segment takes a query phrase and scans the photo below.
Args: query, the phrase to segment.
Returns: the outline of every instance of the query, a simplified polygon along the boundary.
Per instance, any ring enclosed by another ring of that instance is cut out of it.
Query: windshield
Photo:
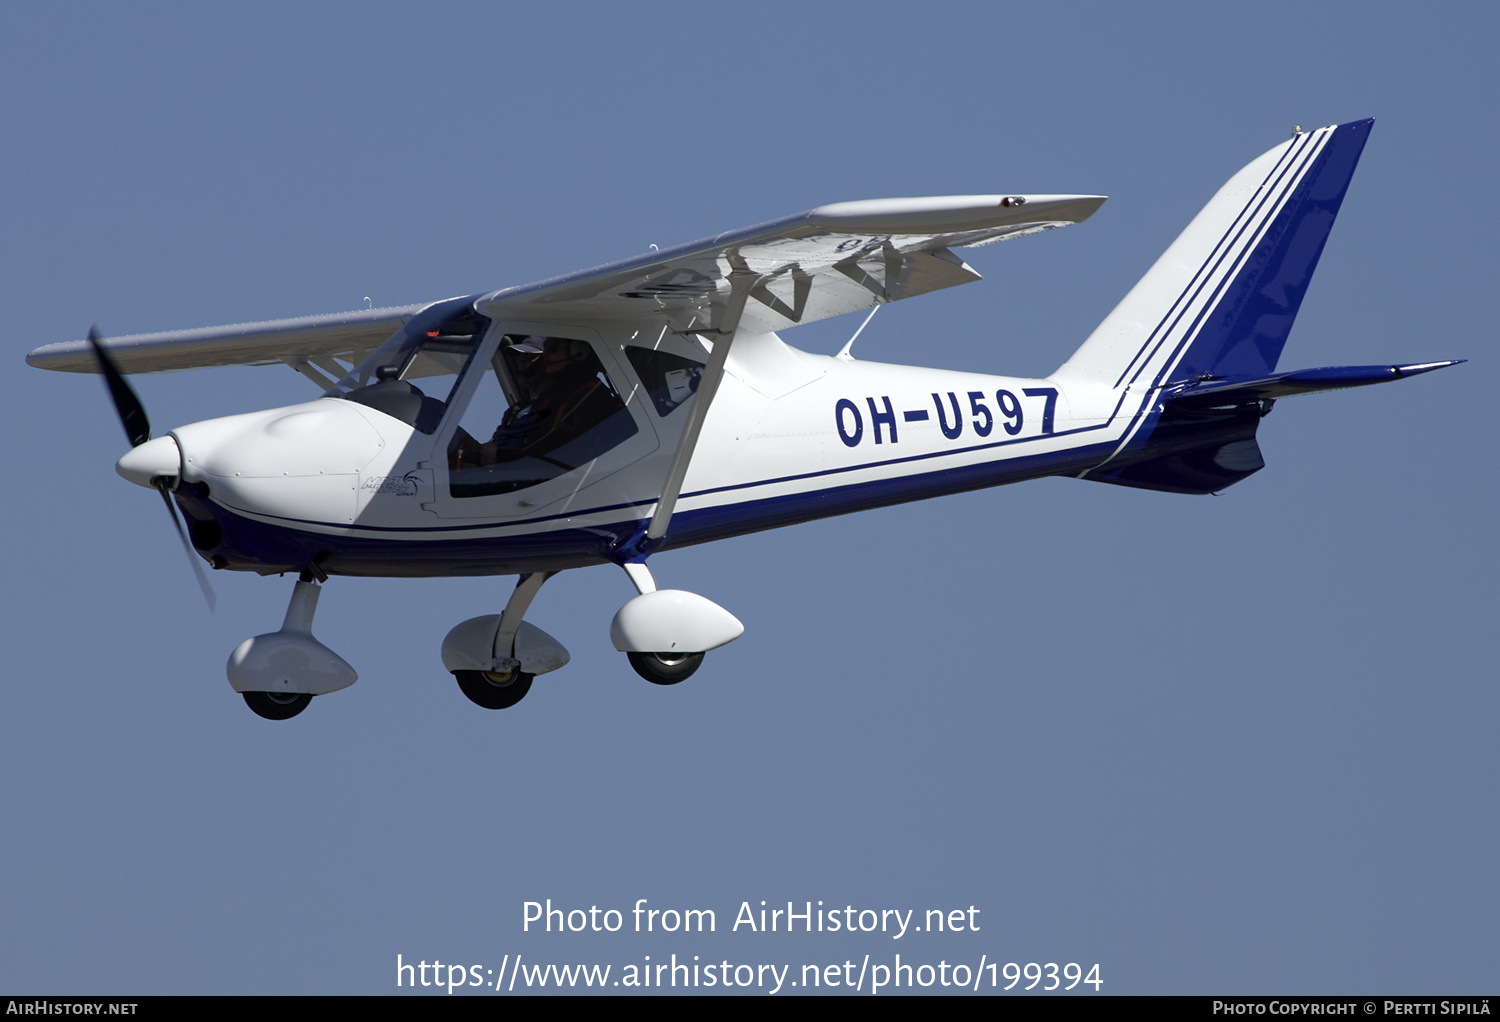
[[[325,397],[343,398],[364,404],[430,435],[437,429],[461,375],[491,322],[473,309],[473,296],[438,302],[414,316],[406,325],[329,391]]]

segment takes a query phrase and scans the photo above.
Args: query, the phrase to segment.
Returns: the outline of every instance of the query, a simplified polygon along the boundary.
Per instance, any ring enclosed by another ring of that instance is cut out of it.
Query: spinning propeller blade
[[[193,569],[203,595],[212,614],[216,606],[216,597],[198,557],[194,553],[185,528],[176,507],[169,494],[167,483],[163,481],[156,485],[173,520],[184,550]]]
[[[118,368],[100,343],[100,336],[96,325],[89,330],[88,338],[101,372],[105,378],[114,404],[132,448],[140,446],[150,439],[150,422],[143,405]],[[170,495],[168,479],[161,478],[153,482],[165,503],[211,613],[216,607],[216,598],[207,577],[192,548],[184,524]]]
[[[111,396],[131,446],[136,448],[150,439],[150,423],[144,407],[115,364],[102,347],[97,326],[92,326],[88,335],[88,340],[93,350],[101,372],[105,377]]]

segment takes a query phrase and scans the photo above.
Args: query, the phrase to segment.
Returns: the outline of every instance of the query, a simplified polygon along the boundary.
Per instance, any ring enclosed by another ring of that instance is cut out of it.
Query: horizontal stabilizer
[[[1326,367],[1295,371],[1248,381],[1208,380],[1193,380],[1170,392],[1166,399],[1174,404],[1198,407],[1224,407],[1300,394],[1370,385],[1405,378],[1462,363],[1465,359],[1404,365],[1377,365]]]

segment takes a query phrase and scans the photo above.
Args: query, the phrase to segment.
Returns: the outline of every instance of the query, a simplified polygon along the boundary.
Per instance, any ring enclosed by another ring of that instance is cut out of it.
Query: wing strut
[[[702,374],[691,408],[654,512],[646,531],[646,540],[655,542],[665,536],[702,427],[723,374],[728,354],[748,298],[753,290],[763,283],[763,278],[752,273],[740,258],[730,257],[733,268],[729,276],[731,291],[723,318],[715,328],[693,331],[713,344],[710,359]]]

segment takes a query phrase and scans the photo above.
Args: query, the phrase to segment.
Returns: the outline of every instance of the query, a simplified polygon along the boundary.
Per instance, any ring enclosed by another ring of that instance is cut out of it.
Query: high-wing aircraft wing
[[[1034,234],[1087,219],[1106,200],[1100,196],[1039,195],[1029,196],[976,195],[872,200],[833,204],[768,223],[616,263],[498,292],[485,303],[494,311],[543,318],[640,319],[664,316],[682,332],[713,332],[732,296],[729,276],[736,272],[756,278],[739,325],[756,332],[777,330],[980,279],[980,275],[950,250]]]
[[[665,320],[678,331],[713,334],[732,298],[731,274],[752,282],[738,324],[757,333],[785,328],[980,279],[952,250],[1020,237],[1085,220],[1104,202],[1103,196],[981,195],[874,200],[839,203],[673,248],[482,296],[482,303],[490,313],[545,320]],[[326,387],[313,365],[336,380],[424,307],[414,305],[291,319],[109,338],[104,344],[125,374],[228,365],[286,363]],[[87,340],[44,345],[26,356],[32,366],[71,372],[97,372],[97,364]]]
[[[230,365],[288,364],[300,370],[310,363],[320,366],[336,380],[348,370],[332,360],[336,359],[357,364],[426,305],[412,305],[297,318],[108,338],[104,343],[122,373],[157,372]],[[34,367],[70,372],[98,373],[99,367],[87,340],[49,344],[29,352],[27,362]]]

